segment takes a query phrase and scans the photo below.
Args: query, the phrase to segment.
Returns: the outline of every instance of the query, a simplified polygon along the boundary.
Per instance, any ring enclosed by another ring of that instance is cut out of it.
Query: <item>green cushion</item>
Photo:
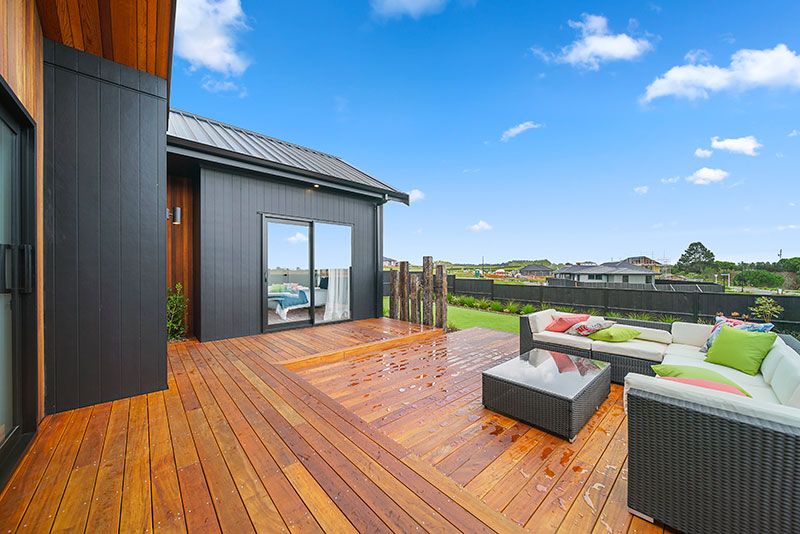
[[[709,349],[705,361],[708,362],[733,368],[750,375],[754,375],[758,373],[762,362],[772,347],[777,336],[774,332],[751,332],[734,328],[726,325],[722,329]]]
[[[620,327],[613,327],[600,330],[589,335],[588,338],[599,341],[618,342],[622,342],[630,340],[640,335],[639,331],[633,329]]]
[[[733,385],[750,398],[751,396],[749,393],[734,382],[726,377],[712,370],[699,367],[684,365],[669,365],[662,364],[650,366],[658,376],[667,377],[678,377],[707,380],[723,384]]]

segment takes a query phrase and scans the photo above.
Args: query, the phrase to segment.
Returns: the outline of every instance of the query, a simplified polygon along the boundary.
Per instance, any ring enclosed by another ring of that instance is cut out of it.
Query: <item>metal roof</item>
[[[645,274],[658,274],[648,269],[634,265],[626,261],[621,261],[617,262],[608,262],[598,265],[572,265],[561,268],[554,274],[564,274],[568,273],[577,274],[618,274],[622,275]]]
[[[337,157],[292,143],[277,139],[187,112],[171,108],[169,114],[168,143],[179,144],[187,141],[201,150],[205,147],[228,153],[232,156],[243,156],[261,161],[262,165],[289,168],[302,173],[332,179],[360,189],[387,194],[393,199],[408,203],[408,195],[384,183]]]
[[[545,265],[539,264],[528,264],[520,269],[520,271],[551,271],[554,270],[550,267]]]

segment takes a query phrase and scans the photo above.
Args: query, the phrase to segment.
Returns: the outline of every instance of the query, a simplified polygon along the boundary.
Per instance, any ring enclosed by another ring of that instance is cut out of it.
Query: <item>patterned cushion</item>
[[[587,314],[570,314],[557,317],[546,327],[545,331],[560,332],[565,332],[571,327],[580,322],[588,320],[590,316]]]
[[[702,352],[707,352],[720,332],[723,326],[730,326],[737,329],[752,332],[768,332],[775,326],[771,323],[755,323],[742,321],[737,319],[720,316],[716,318],[715,324],[707,341],[706,342],[705,347],[700,348]]]
[[[580,336],[588,336],[593,333],[604,329],[609,328],[615,324],[615,322],[603,320],[601,321],[589,318],[590,319],[578,323],[569,328],[565,333]]]

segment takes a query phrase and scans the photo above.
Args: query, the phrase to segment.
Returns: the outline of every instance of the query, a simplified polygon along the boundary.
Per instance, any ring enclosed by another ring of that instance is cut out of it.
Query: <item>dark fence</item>
[[[629,289],[659,291],[670,291],[712,293],[724,293],[725,289],[723,285],[707,282],[695,282],[662,280],[656,279],[652,284],[620,283],[598,282],[586,282],[552,277],[547,279],[547,286],[621,289]]]
[[[755,299],[762,295],[726,293],[711,293],[601,288],[538,286],[495,283],[490,279],[475,279],[457,278],[448,274],[448,292],[501,301],[512,301],[538,306],[545,303],[549,305],[587,310],[596,310],[604,314],[609,312],[626,313],[646,312],[652,314],[673,316],[685,321],[695,322],[699,320],[712,321],[718,312],[749,314],[749,308],[755,305]],[[779,320],[773,321],[780,330],[800,332],[800,296],[770,295],[784,310]],[[388,296],[388,272],[384,272],[384,293]]]

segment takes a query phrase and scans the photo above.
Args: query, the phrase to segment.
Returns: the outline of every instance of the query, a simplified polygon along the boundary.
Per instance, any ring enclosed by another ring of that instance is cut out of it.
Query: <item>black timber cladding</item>
[[[45,383],[47,412],[57,412],[166,388],[166,220],[166,178],[167,80],[44,39],[44,102],[45,108],[44,181]]]
[[[199,212],[200,256],[199,289],[194,300],[200,315],[196,317],[195,333],[201,341],[206,341],[261,333],[262,265],[262,213],[278,216],[348,224],[352,225],[353,261],[353,319],[377,317],[381,281],[379,277],[381,240],[379,224],[382,208],[379,201],[322,189],[315,189],[266,177],[207,167],[200,170],[200,208]]]

